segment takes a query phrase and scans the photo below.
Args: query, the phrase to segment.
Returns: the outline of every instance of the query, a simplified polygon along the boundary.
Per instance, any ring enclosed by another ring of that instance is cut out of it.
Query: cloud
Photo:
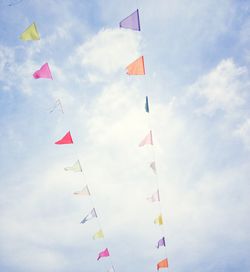
[[[207,74],[201,77],[189,88],[189,92],[194,96],[198,96],[198,99],[201,99],[202,106],[198,110],[199,112],[211,115],[215,114],[219,110],[227,112],[237,109],[245,104],[245,94],[247,89],[249,85],[249,81],[247,79],[248,71],[246,67],[238,67],[232,59],[227,59],[221,61],[214,69]]]
[[[102,80],[112,73],[116,73],[120,69],[125,70],[125,67],[136,58],[139,56],[139,45],[141,37],[138,33],[136,34],[133,32],[124,30],[116,29],[102,29],[95,35],[89,39],[77,48],[75,54],[72,58],[72,63],[80,63],[80,65],[84,67],[89,75],[89,79],[93,82],[100,80]]]
[[[250,147],[250,120],[249,117],[246,121],[239,125],[237,129],[236,129],[234,133],[235,133],[235,136],[239,137],[243,142],[248,150]]]
[[[215,41],[219,34],[226,30],[228,11],[232,6],[227,1],[192,2],[188,11],[182,1],[174,2],[166,10],[164,2],[156,8],[158,16],[152,17],[153,4],[143,4],[142,14],[143,30],[142,34],[124,30],[107,28],[94,32],[102,22],[97,20],[87,3],[65,3],[59,1],[52,4],[54,16],[60,16],[47,27],[49,35],[35,48],[36,44],[18,48],[2,48],[2,70],[8,60],[13,64],[13,86],[20,87],[20,98],[11,100],[16,106],[11,114],[3,114],[1,118],[3,161],[1,205],[0,257],[1,263],[19,271],[76,271],[82,269],[91,272],[102,270],[110,266],[109,259],[96,262],[97,253],[107,246],[111,253],[112,261],[119,271],[154,269],[157,262],[168,254],[170,266],[177,272],[187,271],[187,267],[194,271],[229,271],[240,265],[249,268],[247,245],[249,238],[249,221],[245,215],[249,213],[248,181],[249,173],[248,155],[235,143],[235,135],[243,137],[248,145],[249,117],[242,111],[248,104],[248,69],[232,58],[218,57],[221,61],[208,72],[202,70],[202,76],[192,73],[193,85],[181,84],[172,90],[164,72],[171,67],[168,56],[172,55],[172,62],[178,55],[178,62],[184,63],[184,56],[200,48],[207,48],[206,41]],[[95,12],[108,18],[106,22],[117,21],[127,15],[128,6],[122,4],[118,6],[106,2],[95,6]],[[126,77],[125,67],[139,55],[146,53],[146,77]],[[156,160],[161,197],[161,207],[145,200],[158,186],[149,164],[152,160]],[[31,74],[42,65],[45,58],[50,64],[54,81],[34,80]],[[71,146],[57,146],[52,144],[70,128],[75,143]],[[148,146],[139,149],[138,145],[149,129],[153,129],[154,149]],[[65,166],[73,164],[77,159],[81,160],[84,176],[64,171]],[[60,98],[65,109],[65,115],[57,111],[50,115],[47,111],[55,98]],[[89,187],[93,199],[76,197],[71,193],[82,188],[86,183]],[[79,222],[95,206],[99,221],[93,219],[82,226]],[[167,235],[167,250],[155,250],[155,243],[163,235]],[[106,237],[106,241],[93,241],[91,237],[101,225]],[[161,230],[152,223],[161,210],[164,217],[165,229]],[[144,109],[145,93],[149,94],[151,113],[147,114]],[[38,2],[40,16],[48,17],[46,4]],[[73,24],[53,28],[65,18]],[[93,27],[78,35],[88,20]],[[83,11],[84,15],[91,14],[84,22],[77,15]],[[170,48],[177,44],[178,48],[174,53]],[[211,15],[215,10],[216,20]],[[58,2],[63,6],[58,10]],[[72,31],[77,24],[77,32]],[[14,93],[15,87],[9,90]]]

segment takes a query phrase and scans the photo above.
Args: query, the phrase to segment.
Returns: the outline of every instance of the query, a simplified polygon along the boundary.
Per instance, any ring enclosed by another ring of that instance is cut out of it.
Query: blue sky
[[[71,271],[107,271],[113,262],[116,271],[156,271],[156,263],[167,256],[169,260],[169,271],[181,272],[220,271],[250,272],[249,252],[250,248],[250,221],[248,217],[250,206],[249,194],[250,156],[249,66],[250,62],[250,1],[209,0],[143,1],[56,1],[23,0],[20,4],[10,7],[7,0],[0,0],[0,110],[1,140],[0,147],[1,163],[0,172],[1,176],[0,271],[66,272]],[[118,28],[119,22],[138,8],[140,12],[142,32],[136,32]],[[141,55],[145,58],[146,76],[128,77],[125,70],[126,66]],[[158,178],[162,199],[160,207],[145,200],[156,190],[155,178],[149,166],[155,155],[158,172]],[[35,21],[42,40],[33,42],[21,42],[18,35]],[[164,233],[167,238],[167,248],[157,250],[155,246],[163,231],[152,222],[161,209],[164,218]],[[45,62],[49,63],[54,80],[33,79],[32,75]],[[53,144],[70,129],[75,145],[63,146]],[[78,158],[81,162],[85,176],[64,171],[64,167],[72,165]],[[139,148],[138,144],[148,132],[153,129],[154,147]],[[76,198],[72,193],[85,185],[89,186],[92,198]],[[78,224],[93,207],[93,202],[98,215],[98,220],[92,220],[83,225]],[[105,240],[93,241],[92,236],[99,228],[98,221],[105,234]],[[96,261],[97,254],[107,246],[112,257]],[[65,114],[57,110],[49,113],[57,98],[61,100]],[[150,99],[150,120],[144,110],[145,95]]]

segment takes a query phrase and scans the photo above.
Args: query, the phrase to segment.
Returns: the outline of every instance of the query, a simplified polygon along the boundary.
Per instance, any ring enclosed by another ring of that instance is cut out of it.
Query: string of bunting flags
[[[158,181],[156,168],[156,164],[155,160],[150,163],[150,166],[156,176],[156,183],[155,181],[156,190],[151,196],[146,199],[152,202],[159,202],[159,208],[160,214],[154,219],[154,224],[161,226],[163,225],[163,221],[162,210],[160,203],[160,197]],[[145,75],[145,71],[144,56],[141,56],[135,60],[126,67],[127,73],[129,76]],[[140,25],[139,10],[137,10],[120,22],[120,27],[127,28],[133,30],[140,31],[141,29]],[[142,146],[149,145],[154,146],[153,141],[153,137],[151,127],[149,132],[143,139],[139,144],[139,147],[144,147]],[[166,247],[166,243],[164,233],[166,232],[161,227],[162,237],[157,243],[157,250],[161,247]],[[164,268],[169,268],[168,261],[167,257],[162,260],[156,265],[157,270]],[[149,106],[149,100],[147,95],[146,97],[145,110],[148,114],[150,113]]]
[[[20,36],[21,41],[33,41],[40,40],[40,35],[37,28],[36,24],[32,23]],[[53,80],[52,74],[48,63],[45,63],[37,70],[33,74],[33,79],[48,79]],[[74,143],[70,130],[53,144],[60,145],[65,145],[74,144]],[[73,165],[65,167],[64,170],[66,171],[79,172],[83,174],[82,167],[78,158],[77,160]],[[80,221],[80,224],[84,224],[89,221],[96,218],[98,219],[97,213],[95,208],[91,208],[93,209]],[[91,196],[90,191],[88,185],[84,185],[82,189],[74,192],[73,194],[76,196]],[[93,240],[104,238],[104,234],[103,229],[100,223],[100,220],[98,220],[98,229],[93,236]],[[110,257],[110,253],[107,247],[100,251],[97,256],[97,262],[102,258],[106,257]],[[62,113],[64,113],[61,101],[60,99],[57,99],[54,106],[49,112],[51,113],[55,111],[59,106]],[[111,265],[107,272],[115,272],[115,268],[111,260]],[[93,200],[92,201],[93,206],[95,206]]]
[[[146,200],[152,203],[159,203],[159,213],[153,221],[155,225],[163,226],[163,221],[162,210],[160,202],[160,194],[158,180],[158,176],[155,159],[150,162],[149,166],[152,170],[155,176],[155,189],[151,196],[147,197]],[[119,27],[136,31],[141,31],[139,12],[138,9],[128,16],[119,23]],[[80,222],[80,224],[84,224],[91,220],[97,219],[98,227],[97,231],[92,236],[93,240],[105,238],[102,226],[98,218],[95,206],[93,200],[91,199],[93,207],[88,214],[85,215]],[[144,55],[142,55],[130,63],[126,68],[126,72],[128,76],[145,75]],[[21,41],[36,41],[40,40],[40,35],[35,22],[28,26],[20,36]],[[48,63],[46,62],[37,70],[33,74],[33,79],[46,79],[53,80],[51,70]],[[53,143],[59,145],[65,145],[74,144],[70,129],[66,134]],[[84,176],[81,164],[78,158],[73,164],[64,168],[65,172],[71,172],[80,173]],[[154,147],[153,138],[153,134],[151,129],[149,126],[149,131],[139,144],[139,147],[143,147],[147,145]],[[85,184],[82,188],[73,192],[73,195],[80,197],[91,197],[89,186]],[[161,227],[161,236],[156,244],[156,248],[159,249],[163,247],[166,248],[165,231]],[[65,113],[60,99],[57,99],[54,106],[48,111],[52,114],[58,107],[63,115]],[[97,254],[97,261],[105,257],[111,257],[108,247],[106,247]],[[159,270],[165,268],[169,268],[168,261],[167,257],[158,262],[155,269]],[[145,109],[146,113],[150,115],[149,100],[148,96],[146,96]],[[115,272],[115,269],[111,259],[110,264],[109,272]]]

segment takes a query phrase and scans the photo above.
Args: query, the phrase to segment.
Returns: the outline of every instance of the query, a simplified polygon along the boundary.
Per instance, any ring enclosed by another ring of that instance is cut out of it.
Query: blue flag
[[[146,112],[150,113],[149,112],[149,109],[148,96],[146,96],[146,100],[145,107]]]

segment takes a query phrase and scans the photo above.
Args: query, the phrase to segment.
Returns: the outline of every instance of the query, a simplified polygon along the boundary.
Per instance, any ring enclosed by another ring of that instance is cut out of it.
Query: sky
[[[167,256],[170,268],[161,270],[175,272],[250,272],[250,220],[248,216],[250,211],[250,111],[247,105],[250,101],[250,15],[250,0],[182,0],[168,1],[60,0],[23,0],[9,7],[10,0],[0,0],[0,135],[1,181],[0,210],[1,214],[0,235],[0,271],[15,272],[36,272],[107,271],[113,265],[117,272],[140,271],[156,271],[156,264]],[[141,27],[141,32],[119,28],[119,22],[139,8]],[[127,76],[125,67],[143,54],[145,62],[146,76]],[[41,39],[37,41],[22,42],[18,37],[32,22],[36,23]],[[48,61],[54,80],[32,78],[32,74]],[[58,146],[53,144],[70,130],[74,144]],[[154,146],[137,147],[150,129],[153,133]],[[64,167],[71,166],[78,158],[81,162],[83,174],[64,171]],[[78,197],[72,194],[87,184],[92,197]],[[151,203],[147,199],[160,186],[161,203]],[[79,223],[94,207],[98,216],[84,224]],[[93,240],[92,236],[101,226],[105,239]],[[162,227],[155,225],[154,220],[161,212],[165,223]],[[109,248],[110,256],[96,261],[98,253]],[[156,249],[157,242],[164,235],[166,239],[166,248]],[[62,103],[64,114],[57,108],[50,113],[58,98]],[[157,178],[148,165],[154,159],[157,167]],[[150,113],[145,113],[145,95],[149,97]]]

